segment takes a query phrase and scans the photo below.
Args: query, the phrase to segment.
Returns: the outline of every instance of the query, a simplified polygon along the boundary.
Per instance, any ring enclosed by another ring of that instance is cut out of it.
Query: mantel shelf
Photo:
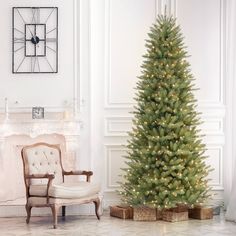
[[[23,119],[10,119],[6,120],[7,119],[0,121],[0,136],[4,138],[4,137],[14,135],[28,135],[31,137],[35,137],[39,135],[46,134],[51,134],[56,133],[66,135],[70,135],[74,136],[75,135],[79,135],[80,131],[80,124],[81,122],[77,119]]]

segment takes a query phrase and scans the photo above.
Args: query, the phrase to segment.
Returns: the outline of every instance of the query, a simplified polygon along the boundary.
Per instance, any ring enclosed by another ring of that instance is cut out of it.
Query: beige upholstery
[[[96,195],[92,195],[88,197],[72,199],[68,199],[54,198],[50,198],[49,200],[49,204],[64,205],[73,205],[86,203],[93,202],[93,199],[97,198],[97,193]],[[47,204],[47,200],[46,198],[38,197],[31,197],[28,199],[28,203],[32,205],[43,205]]]
[[[80,181],[82,182],[68,183],[64,183],[53,185],[49,187],[49,195],[50,197],[61,198],[80,198],[93,195],[99,192],[100,188],[99,184],[94,183],[84,182]],[[29,191],[31,196],[45,196],[47,192],[47,185],[31,185]]]
[[[22,150],[22,156],[24,167],[24,176],[26,188],[27,203],[26,204],[27,218],[26,222],[29,223],[32,207],[51,207],[54,221],[54,228],[57,228],[57,216],[59,208],[63,206],[63,215],[65,215],[65,206],[68,205],[78,204],[94,202],[95,206],[95,212],[98,219],[100,219],[98,212],[99,204],[100,206],[99,194],[100,188],[99,184],[93,183],[90,182],[91,171],[74,171],[67,172],[62,168],[61,151],[58,145],[52,145],[45,143],[37,143],[33,145],[25,146]],[[70,183],[64,182],[64,175],[86,175],[86,181],[78,181]]]
[[[39,145],[26,150],[25,153],[27,156],[29,173],[30,175],[35,174],[54,174],[55,176],[53,182],[55,185],[55,183],[59,184],[63,182],[62,167],[61,167],[59,150],[55,149],[55,148],[43,145]],[[30,184],[45,184],[47,183],[47,179],[32,179]]]

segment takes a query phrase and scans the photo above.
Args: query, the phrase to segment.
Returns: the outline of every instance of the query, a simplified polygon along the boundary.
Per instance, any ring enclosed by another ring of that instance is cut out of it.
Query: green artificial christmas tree
[[[127,168],[124,169],[124,182],[121,184],[122,188],[121,193],[125,202],[133,206],[145,206],[162,209],[166,209],[174,207],[178,204],[184,204],[191,205],[202,202],[208,197],[209,190],[207,176],[210,171],[204,160],[205,145],[202,143],[198,128],[200,122],[198,114],[195,110],[196,106],[196,100],[193,93],[193,77],[190,71],[190,64],[186,61],[187,55],[183,42],[183,38],[180,31],[180,27],[176,25],[176,21],[173,17],[163,16],[158,16],[156,23],[151,28],[149,38],[146,42],[147,52],[144,56],[145,59],[142,66],[142,73],[137,84],[137,89],[136,98],[137,104],[134,111],[133,127],[129,135],[127,162]]]

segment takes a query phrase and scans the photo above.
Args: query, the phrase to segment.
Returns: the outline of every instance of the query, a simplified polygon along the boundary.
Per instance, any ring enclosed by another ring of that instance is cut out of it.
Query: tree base
[[[175,222],[184,221],[188,220],[188,211],[182,212],[177,212],[171,211],[165,210],[167,211],[163,211],[162,216],[162,220],[170,222]]]
[[[212,219],[213,217],[213,209],[210,207],[204,207],[199,206],[188,210],[189,214],[189,218],[204,220],[207,219]]]
[[[110,216],[117,217],[123,219],[133,219],[133,208],[128,206],[127,207],[121,206],[110,206]]]
[[[134,207],[133,210],[133,220],[138,221],[156,221],[157,219],[157,210],[152,208],[144,207]]]

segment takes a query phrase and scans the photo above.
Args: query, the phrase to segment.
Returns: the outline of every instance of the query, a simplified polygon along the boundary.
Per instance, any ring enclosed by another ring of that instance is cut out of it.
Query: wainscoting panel
[[[196,92],[199,102],[204,103],[223,104],[223,93],[224,89],[223,85],[224,67],[224,47],[225,23],[224,6],[222,0],[207,0],[203,2],[192,0],[177,0],[177,15],[178,23],[180,23],[184,38],[185,43],[190,56],[188,59],[191,65],[193,74],[196,79],[196,87],[201,89]],[[210,12],[211,17],[208,16]]]
[[[213,171],[211,171],[208,177],[210,179],[209,184],[212,186],[213,190],[223,190],[223,157],[222,146],[218,146],[217,145],[213,146],[208,146],[207,149],[206,154],[208,157],[205,161],[207,165],[210,165],[213,169]]]
[[[122,172],[121,168],[125,168],[126,166],[124,159],[125,160],[124,156],[126,155],[125,147],[121,145],[112,145],[108,144],[110,145],[105,145],[105,152],[106,172],[106,187],[105,191],[113,191],[119,188],[119,184],[118,182],[122,181]]]
[[[219,118],[214,119],[214,118],[210,119],[206,119],[204,120],[203,118],[203,122],[200,126],[200,127],[203,131],[203,133],[208,134],[215,134],[215,135],[219,134],[223,134],[223,119]]]
[[[131,131],[132,121],[132,117],[124,117],[120,116],[122,117],[106,117],[105,120],[105,135],[108,136],[128,136],[128,132]]]
[[[106,90],[105,103],[107,108],[130,108],[134,102],[133,100],[134,90],[137,78],[140,74],[140,67],[142,63],[142,56],[145,52],[145,48],[144,46],[150,26],[154,22],[156,13],[155,8],[156,0],[129,0],[123,1],[117,0],[109,1],[111,0],[106,0],[106,9],[105,36],[106,40],[105,63],[106,68],[105,69],[106,76],[105,81]]]

